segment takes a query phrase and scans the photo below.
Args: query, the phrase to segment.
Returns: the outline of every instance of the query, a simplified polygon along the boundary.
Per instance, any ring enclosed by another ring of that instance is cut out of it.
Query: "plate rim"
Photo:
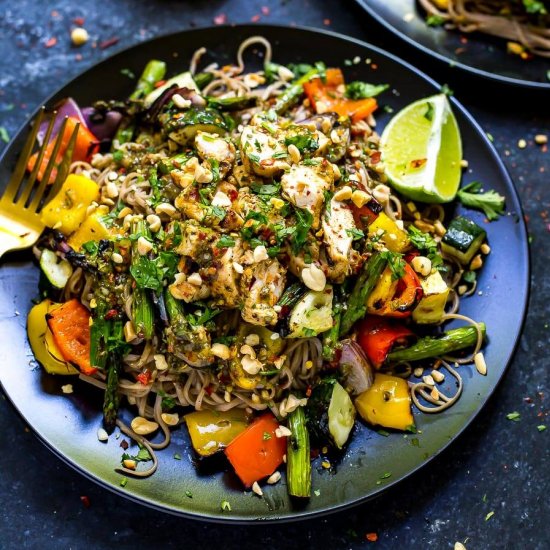
[[[367,495],[342,503],[337,503],[325,509],[308,511],[294,510],[291,515],[242,517],[212,513],[194,512],[173,508],[128,492],[104,480],[98,475],[89,472],[60,451],[37,431],[27,419],[5,389],[0,376],[0,387],[17,414],[22,418],[43,445],[55,455],[77,472],[102,487],[119,496],[148,507],[174,516],[207,522],[231,525],[249,525],[287,523],[319,518],[361,505],[380,496],[411,476],[415,475],[443,452],[470,427],[498,388],[510,366],[519,345],[520,338],[525,326],[530,292],[531,261],[527,230],[522,206],[518,192],[508,170],[495,147],[474,117],[455,97],[450,97],[453,107],[459,110],[484,143],[499,173],[506,188],[510,193],[514,209],[518,217],[521,251],[525,258],[525,267],[522,281],[525,291],[522,307],[521,319],[518,325],[518,334],[513,346],[506,358],[506,363],[492,389],[483,396],[478,407],[458,432],[427,459],[420,463],[403,476],[392,480]],[[214,26],[210,25],[164,33],[114,51],[108,56],[79,71],[76,75],[66,80],[35,108],[17,130],[0,155],[0,164],[4,163],[6,157],[29,124],[29,120],[33,120],[42,105],[49,105],[59,92],[86,73],[93,70],[117,56],[130,53],[134,48],[157,41],[168,40],[172,37],[198,32],[215,32],[221,28],[232,28],[245,34],[249,33],[260,34],[264,28],[273,31],[294,30],[323,36],[354,44],[388,58],[412,72],[435,89],[440,90],[441,86],[438,82],[410,63],[382,48],[357,38],[333,31],[310,26],[275,24],[236,24],[232,25]]]
[[[380,24],[400,39],[431,57],[445,64],[451,68],[457,68],[495,83],[503,83],[520,88],[535,90],[550,90],[550,82],[539,82],[531,80],[526,80],[493,73],[456,60],[438,52],[413,39],[379,15],[370,4],[369,0],[355,0],[356,4],[365,11]]]

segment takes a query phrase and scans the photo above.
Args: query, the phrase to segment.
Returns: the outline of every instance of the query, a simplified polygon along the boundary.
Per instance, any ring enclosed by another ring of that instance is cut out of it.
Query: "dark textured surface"
[[[379,499],[337,516],[287,526],[229,527],[177,519],[128,502],[97,487],[54,457],[28,430],[5,399],[0,399],[0,440],[2,444],[0,486],[0,548],[57,548],[216,547],[348,548],[369,546],[365,533],[378,533],[377,548],[452,548],[455,541],[468,539],[466,548],[547,548],[550,540],[548,500],[548,431],[538,432],[537,426],[546,422],[549,362],[547,357],[549,284],[547,279],[550,193],[547,183],[550,164],[547,151],[533,144],[534,134],[550,132],[547,96],[528,94],[512,88],[498,88],[450,70],[415,53],[381,31],[351,2],[292,0],[288,2],[165,2],[118,0],[115,4],[93,1],[78,7],[66,0],[45,8],[40,0],[1,3],[0,20],[2,72],[0,78],[1,123],[11,134],[25,119],[25,114],[64,80],[114,51],[160,33],[211,24],[215,16],[226,13],[228,22],[247,22],[257,14],[263,22],[296,23],[328,28],[376,43],[411,61],[439,81],[446,81],[492,136],[522,196],[532,238],[533,290],[527,322],[517,355],[499,390],[472,427],[428,468]],[[74,17],[83,17],[93,40],[78,51],[69,47],[69,28]],[[114,47],[102,49],[91,46],[114,37],[121,39]],[[520,422],[510,422],[505,415],[513,410],[522,413]],[[47,49],[44,44],[53,36],[58,43]],[[527,139],[527,148],[518,149],[518,139]],[[89,509],[82,504],[81,496],[89,497]],[[269,16],[262,12],[262,6],[270,6]],[[486,522],[488,512],[495,512]]]

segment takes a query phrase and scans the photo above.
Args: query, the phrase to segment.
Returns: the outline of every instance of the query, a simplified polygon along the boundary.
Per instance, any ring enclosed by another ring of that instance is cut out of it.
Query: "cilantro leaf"
[[[438,250],[438,245],[432,235],[423,232],[415,226],[412,225],[408,227],[409,238],[412,244],[417,248],[419,252],[427,257],[432,262],[432,267],[437,268],[443,267],[443,260]]]
[[[376,85],[365,82],[359,81],[354,81],[346,86],[345,96],[351,99],[355,100],[369,98],[374,97],[380,94],[389,88],[389,84],[380,84]]]
[[[234,247],[236,243],[236,241],[232,238],[226,235],[222,235],[216,244],[217,249],[218,248],[227,248]]]
[[[308,234],[313,222],[313,215],[306,209],[295,208],[296,224],[294,233],[291,235],[290,240],[294,254],[298,254],[303,245],[307,242]]]
[[[363,231],[356,228],[352,228],[354,229],[346,229],[346,234],[347,232],[348,236],[352,237],[352,240],[355,241],[359,240],[365,237],[365,235]]]
[[[406,265],[402,254],[387,250],[381,252],[381,257],[385,259],[388,263],[388,266],[392,272],[392,279],[397,280],[403,277],[405,273],[404,270]]]
[[[313,134],[307,133],[300,134],[296,134],[285,138],[285,145],[287,146],[292,145],[296,146],[300,153],[312,152],[316,151],[319,147],[319,143]]]
[[[523,5],[527,13],[532,14],[536,14],[545,15],[548,13],[543,1],[535,0],[523,0]]]
[[[443,17],[435,14],[431,14],[426,18],[426,22],[428,26],[432,26],[434,27],[443,25],[445,23],[446,19]]]
[[[504,214],[505,204],[505,197],[501,195],[493,190],[481,193],[482,184],[478,181],[473,181],[458,191],[457,197],[463,205],[480,210],[484,212],[488,220],[492,221],[497,220],[499,216]]]

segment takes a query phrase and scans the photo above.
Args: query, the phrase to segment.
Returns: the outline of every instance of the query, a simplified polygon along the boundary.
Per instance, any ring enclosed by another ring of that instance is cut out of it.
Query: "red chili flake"
[[[214,388],[212,384],[209,384],[205,389],[205,391],[209,396],[213,394]]]
[[[378,69],[378,65],[376,63],[372,63],[370,66],[372,70],[376,70]]]
[[[149,381],[150,381],[151,375],[150,371],[146,371],[137,375],[137,380],[143,385],[148,385]]]
[[[226,14],[222,13],[214,17],[213,20],[214,24],[218,25],[222,25],[226,23],[227,22],[227,18]]]
[[[238,196],[238,191],[235,189],[229,189],[227,193],[227,194],[229,198],[232,202],[236,200]]]
[[[462,47],[455,49],[455,54],[458,55],[459,55],[465,52],[466,50],[466,48]]]
[[[460,38],[460,42],[463,44],[467,44],[468,43],[468,39],[464,36],[461,36]]]
[[[59,12],[56,10],[52,10],[51,15],[52,18],[56,18],[59,17]]]
[[[312,387],[313,386],[309,385],[308,386],[305,393],[306,397],[310,397],[312,393]]]
[[[268,15],[270,14],[270,8],[267,6],[262,6],[261,9],[262,14],[267,16]]]
[[[73,19],[73,23],[78,26],[83,26],[85,22],[85,19],[82,17],[77,17]]]
[[[331,24],[331,20],[329,18],[325,18],[323,21],[323,24],[326,26],[330,26]]]
[[[258,14],[255,15],[251,17],[251,22],[257,23],[260,19],[260,15]]]
[[[426,164],[427,162],[427,158],[422,158],[424,159],[415,159],[410,162],[412,168],[419,168]]]
[[[161,80],[157,82],[154,85],[155,88],[158,88],[162,86],[166,83],[166,80]]]
[[[111,38],[103,41],[99,43],[99,48],[102,49],[106,49],[118,43],[120,39],[117,37],[113,37]]]
[[[83,504],[85,508],[89,508],[90,506],[90,500],[88,496],[82,495],[84,496],[80,496],[80,499]]]
[[[366,533],[365,537],[366,539],[367,540],[371,542],[375,542],[378,540],[378,536],[377,533],[373,532],[369,533]]]
[[[77,61],[81,61],[82,59],[82,54],[78,53],[76,54],[75,55],[75,60]]]
[[[532,399],[529,397],[525,397],[524,399],[523,397],[523,401],[525,401],[527,403],[532,403]]]
[[[118,310],[114,309],[111,309],[105,314],[104,319],[107,320],[111,319],[117,316],[118,314]]]
[[[123,439],[120,443],[120,445],[119,445],[123,450],[127,450],[129,446],[128,442],[127,441]]]
[[[55,37],[50,37],[44,44],[44,45],[46,48],[50,48],[56,45],[57,43],[57,38]]]

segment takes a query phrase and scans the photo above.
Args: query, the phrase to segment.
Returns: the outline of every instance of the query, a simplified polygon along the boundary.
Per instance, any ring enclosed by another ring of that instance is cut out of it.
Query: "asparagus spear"
[[[276,305],[282,306],[286,306],[291,309],[299,300],[305,293],[307,289],[300,283],[294,283],[286,289]]]
[[[147,339],[151,339],[154,332],[154,308],[150,294],[148,290],[143,288],[135,288],[133,293],[132,306],[132,311],[133,323],[136,329],[137,333]],[[142,219],[133,224],[133,233],[147,238],[151,236],[146,224]],[[132,245],[132,265],[136,265],[139,261],[141,257],[138,250],[138,243],[136,238]]]
[[[450,330],[439,337],[425,337],[420,339],[412,346],[389,353],[387,357],[387,362],[408,361],[413,361],[445,355],[449,353],[461,350],[475,345],[478,337],[478,332],[474,326],[468,326]],[[486,333],[486,327],[485,323],[477,323],[484,338]]]
[[[190,340],[190,328],[180,301],[173,297],[169,290],[165,290],[164,297],[165,304],[172,332],[177,339],[184,340]]]
[[[311,472],[310,449],[309,435],[307,430],[306,419],[303,407],[299,407],[288,415],[288,427],[292,433],[287,442],[287,477],[288,491],[291,496],[307,498],[311,495]]]
[[[212,73],[208,73],[203,72],[193,75],[193,79],[198,88],[201,90],[206,86],[213,80],[214,76]]]
[[[256,105],[257,101],[257,98],[253,96],[244,96],[225,98],[209,97],[206,98],[209,106],[222,111],[230,111],[241,110]]]
[[[106,323],[110,333],[108,337],[111,349],[108,349],[107,364],[106,363],[107,375],[107,383],[104,396],[103,413],[103,421],[105,429],[110,433],[115,427],[120,401],[120,395],[118,390],[118,386],[121,362],[123,353],[120,344],[123,340],[123,325],[121,321],[113,321]]]
[[[166,72],[166,64],[162,61],[153,59],[148,62],[141,75],[134,91],[130,96],[130,100],[137,100],[142,98],[149,94],[154,88],[155,84],[163,79]]]
[[[296,104],[304,92],[303,88],[303,84],[314,78],[319,76],[320,72],[318,68],[312,68],[288,87],[277,99],[273,107],[273,108],[277,114],[282,114]]]
[[[135,124],[129,121],[131,119],[123,119],[118,128],[113,139],[113,145],[115,141],[120,145],[131,141],[135,130]]]
[[[388,262],[381,255],[375,253],[370,258],[363,266],[352,291],[348,302],[348,306],[342,315],[340,330],[340,336],[346,335],[350,330],[355,322],[366,314],[366,301],[379,279]]]
[[[335,347],[338,341],[341,327],[342,311],[342,307],[340,303],[337,303],[333,308],[333,325],[331,329],[323,334],[323,349],[322,354],[324,360],[329,361],[333,360],[336,348]]]

